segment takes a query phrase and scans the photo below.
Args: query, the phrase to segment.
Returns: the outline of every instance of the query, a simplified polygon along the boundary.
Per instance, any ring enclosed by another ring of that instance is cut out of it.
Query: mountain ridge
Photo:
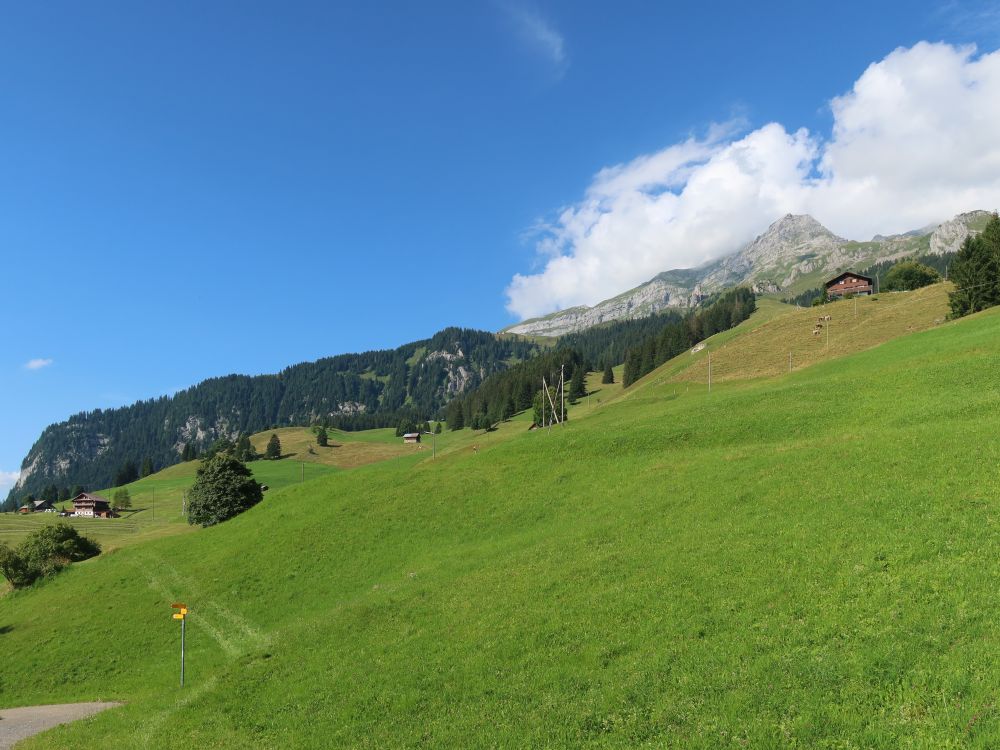
[[[670,308],[691,308],[712,294],[734,285],[748,285],[756,294],[772,294],[784,291],[811,275],[837,272],[853,265],[893,259],[921,253],[942,254],[955,251],[967,236],[980,230],[991,212],[976,210],[960,214],[942,223],[900,234],[888,236],[877,235],[867,242],[848,240],[836,235],[811,216],[788,214],[776,220],[762,233],[733,253],[695,268],[666,270],[638,286],[591,306],[579,305],[508,326],[501,332],[525,335],[560,336],[611,321],[644,316]]]

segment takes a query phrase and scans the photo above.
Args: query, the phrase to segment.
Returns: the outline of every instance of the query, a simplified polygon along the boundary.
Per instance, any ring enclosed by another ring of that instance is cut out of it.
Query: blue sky
[[[273,372],[289,364],[336,353],[394,346],[454,324],[495,330],[534,310],[606,291],[577,281],[572,261],[587,252],[566,222],[581,215],[607,167],[636,170],[636,160],[687,144],[701,147],[696,164],[772,122],[821,140],[833,138],[831,100],[850,91],[869,66],[921,41],[978,45],[979,55],[998,48],[1000,16],[986,3],[711,4],[535,2],[399,3],[120,2],[7,4],[0,30],[0,248],[3,278],[0,312],[8,325],[0,357],[0,483],[15,469],[43,427],[80,410],[116,406],[175,390],[216,374]],[[568,258],[560,287],[551,285],[553,254]],[[742,231],[777,218],[758,208]],[[887,224],[915,217],[887,210]],[[666,252],[651,263],[689,260]],[[514,281],[532,278],[521,300]]]

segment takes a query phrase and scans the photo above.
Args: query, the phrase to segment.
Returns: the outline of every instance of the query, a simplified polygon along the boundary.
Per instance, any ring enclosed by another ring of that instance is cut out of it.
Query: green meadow
[[[270,462],[284,472],[260,505],[221,526],[144,540],[82,563],[31,589],[0,596],[0,706],[119,699],[125,706],[37,736],[23,748],[278,747],[898,748],[995,747],[1000,743],[1000,529],[997,510],[1000,491],[1000,311],[993,311],[843,352],[782,374],[722,378],[711,390],[680,380],[682,356],[627,389],[597,385],[562,427],[528,433],[526,414],[488,434],[463,432],[440,436],[436,460],[427,449],[297,482],[301,461]],[[168,605],[177,600],[189,604],[187,687],[177,686],[179,634]],[[735,348],[740,337],[786,320],[782,310],[768,308],[738,332],[709,344]]]

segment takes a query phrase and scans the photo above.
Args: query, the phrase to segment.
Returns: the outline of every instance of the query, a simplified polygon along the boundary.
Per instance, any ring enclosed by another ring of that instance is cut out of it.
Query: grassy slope
[[[145,541],[153,538],[191,531],[182,512],[184,494],[194,480],[199,462],[187,462],[172,466],[128,485],[133,508],[116,519],[62,519],[54,514],[0,514],[0,540],[13,544],[41,525],[62,522],[70,523],[89,536],[99,541],[106,550]],[[278,461],[259,461],[249,464],[256,479],[274,491],[292,484],[322,476],[338,469],[347,469],[416,453],[414,446],[404,446],[391,430],[373,430],[353,433],[330,430],[330,446],[325,449],[315,444],[315,433],[307,428],[286,428],[277,430],[283,447],[283,459]],[[271,431],[252,436],[252,442],[262,455]],[[112,498],[115,488],[96,491],[102,496]]]
[[[761,310],[738,327],[710,339],[708,348],[694,355],[680,356],[666,370],[677,380],[707,384],[708,349],[712,352],[713,383],[727,380],[774,376],[788,371],[789,353],[792,353],[792,368],[797,369],[867,349],[908,333],[924,330],[943,323],[948,312],[947,292],[953,286],[948,282],[905,293],[883,293],[879,295],[835,302],[818,308],[798,308],[766,300],[761,301]],[[830,315],[831,321],[823,323],[821,335],[812,335],[819,317]]]
[[[613,403],[581,405],[566,428],[481,441],[478,453],[457,444],[433,462],[411,457],[290,486],[238,519],[195,535],[158,540],[81,564],[35,589],[0,598],[0,705],[120,697],[128,706],[41,736],[24,747],[140,747],[163,744],[227,747],[508,747],[585,745],[595,747],[894,747],[995,746],[1000,739],[998,633],[996,502],[1000,389],[1000,312],[995,311],[771,380],[723,382],[711,393],[682,391],[655,373]],[[189,688],[175,689],[177,633],[167,605],[178,598],[191,603]]]

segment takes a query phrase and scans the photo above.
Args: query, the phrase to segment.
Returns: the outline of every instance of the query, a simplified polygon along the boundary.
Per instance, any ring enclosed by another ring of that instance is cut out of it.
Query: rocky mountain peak
[[[770,225],[767,230],[746,246],[741,254],[748,260],[754,262],[763,259],[773,259],[798,255],[812,251],[817,248],[823,248],[844,243],[846,240],[836,236],[811,216],[787,214]]]

